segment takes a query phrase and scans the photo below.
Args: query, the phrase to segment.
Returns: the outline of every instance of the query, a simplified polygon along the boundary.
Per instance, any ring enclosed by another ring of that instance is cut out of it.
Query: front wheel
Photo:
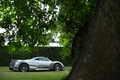
[[[60,64],[55,64],[54,67],[55,72],[56,71],[60,71],[62,68]]]
[[[19,68],[19,69],[21,72],[25,72],[28,71],[29,68],[27,64],[21,64]]]

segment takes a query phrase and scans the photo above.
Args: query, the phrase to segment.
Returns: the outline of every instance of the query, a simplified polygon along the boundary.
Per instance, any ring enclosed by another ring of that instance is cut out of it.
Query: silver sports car
[[[24,60],[16,60],[12,59],[10,63],[9,69],[11,70],[24,72],[28,71],[39,70],[53,70],[57,71],[64,70],[65,67],[61,62],[57,61],[52,61],[45,57],[33,57],[35,58]]]

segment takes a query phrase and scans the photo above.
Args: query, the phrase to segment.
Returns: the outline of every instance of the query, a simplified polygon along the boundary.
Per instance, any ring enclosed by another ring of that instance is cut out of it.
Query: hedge
[[[42,56],[47,57],[51,60],[54,61],[58,61],[62,62],[65,66],[71,66],[72,64],[72,58],[71,60],[70,56],[68,56],[64,59],[63,60],[61,55],[60,54],[61,50],[62,52],[62,47],[40,47],[39,46],[38,51],[30,52],[27,51],[23,52],[17,52],[16,54],[12,54],[8,52],[6,48],[8,47],[1,47],[0,50],[0,66],[9,66],[11,59],[30,59],[34,57]]]

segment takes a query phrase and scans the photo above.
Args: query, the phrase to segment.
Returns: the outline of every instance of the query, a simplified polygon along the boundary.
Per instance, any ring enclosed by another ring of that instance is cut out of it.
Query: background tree
[[[1,5],[0,6],[1,6],[0,11],[1,9],[0,16],[0,27],[4,28],[7,31],[3,33],[2,36],[5,36],[9,38],[9,43],[7,44],[11,47],[13,46],[18,47],[18,49],[22,47],[20,46],[27,46],[27,45],[32,48],[33,50],[34,46],[46,45],[50,42],[48,41],[55,41],[51,38],[53,37],[49,38],[51,33],[48,33],[49,30],[52,30],[50,31],[58,34],[59,31],[60,35],[60,44],[64,46],[65,47],[61,53],[64,57],[70,54],[70,51],[73,39],[75,34],[81,26],[82,26],[90,20],[92,13],[93,15],[94,7],[95,5],[94,0],[84,0],[86,1],[79,0],[81,1],[75,0],[76,1],[69,0],[71,1],[61,0],[58,1],[54,0],[48,0],[50,1],[44,0],[21,0],[2,0],[1,2],[0,0]],[[59,10],[59,13],[56,11]]]
[[[13,42],[18,42],[22,45],[29,45],[30,47],[34,47],[36,45],[44,45],[48,44],[48,40],[47,35],[48,30],[54,27],[55,27],[55,19],[54,21],[55,12],[52,7],[48,9],[48,5],[44,3],[43,5],[42,2],[43,1],[31,0],[2,0],[0,3],[2,7],[0,9],[1,10],[0,14],[0,27],[1,27],[7,30],[6,31],[4,34],[4,36],[9,36],[9,43],[8,45],[15,43]],[[56,6],[55,7],[56,9]]]
[[[59,32],[60,34],[60,40],[59,40],[61,45],[65,46],[64,47],[61,53],[61,54],[63,57],[64,58],[66,56],[70,55],[71,51],[71,49],[74,37],[76,33],[79,29],[80,28],[85,24],[87,24],[90,20],[93,14],[94,10],[96,4],[94,3],[97,1],[93,0],[69,0],[70,1],[66,0],[60,0],[56,2],[58,3],[57,4],[60,8],[59,13],[57,19],[57,28],[53,28]],[[76,54],[76,58],[77,56],[79,54]]]

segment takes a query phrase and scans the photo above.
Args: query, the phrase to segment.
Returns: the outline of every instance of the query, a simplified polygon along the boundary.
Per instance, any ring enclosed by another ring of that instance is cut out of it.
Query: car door
[[[39,58],[38,63],[39,67],[42,68],[49,68],[50,67],[51,61],[46,58]]]
[[[27,60],[26,62],[31,66],[38,67],[39,65],[37,61],[35,60]]]

